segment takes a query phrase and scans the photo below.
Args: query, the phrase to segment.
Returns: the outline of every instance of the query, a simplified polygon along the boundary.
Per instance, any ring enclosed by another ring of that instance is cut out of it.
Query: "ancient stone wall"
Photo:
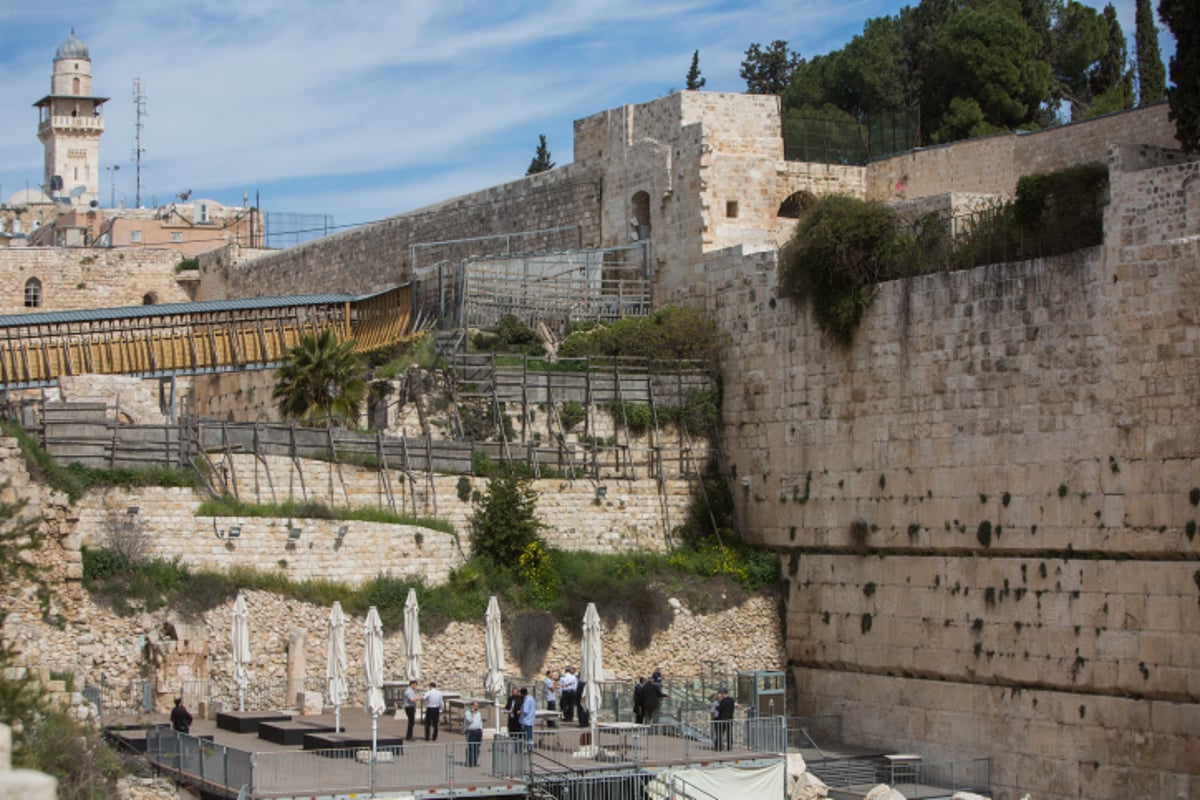
[[[992,776],[998,797],[1125,797],[1144,780],[1151,796],[1191,796],[1200,782],[1194,730],[1200,718],[1194,647],[1200,628],[1200,588],[1194,579],[1200,554],[1200,433],[1197,301],[1200,297],[1200,216],[1196,216],[1198,162],[1175,163],[1141,147],[1114,148],[1105,246],[1057,258],[917,278],[883,285],[849,349],[838,348],[818,330],[807,305],[777,293],[776,271],[767,254],[717,253],[708,259],[705,294],[691,290],[733,338],[725,363],[725,447],[743,524],[755,539],[780,550],[788,583],[787,648],[804,714],[843,713],[852,740],[943,758],[995,753]]]
[[[147,295],[152,295],[157,303],[187,302],[193,299],[190,293],[192,281],[178,279],[174,269],[181,257],[176,251],[127,248],[15,248],[0,248],[0,274],[4,279],[0,291],[0,312],[11,314],[142,305]],[[25,284],[32,277],[41,282],[41,307],[28,309],[25,305]]]
[[[367,293],[410,280],[412,275],[414,248],[417,267],[474,255],[498,254],[513,250],[567,249],[597,245],[600,183],[587,165],[569,165],[296,246],[270,255],[237,263],[202,264],[199,298],[208,299],[330,292]],[[523,232],[563,227],[567,230],[536,236],[517,236]],[[474,238],[461,244],[429,247],[430,243]]]
[[[1047,172],[1086,162],[1106,162],[1110,145],[1128,143],[1145,144],[1174,149],[1178,147],[1173,124],[1169,120],[1166,102],[1034,132],[1006,133],[934,147],[924,148],[867,165],[865,184],[867,198],[884,202],[955,192],[1011,196],[1021,175]]]
[[[435,475],[431,485],[421,478],[413,486],[397,471],[389,475],[397,511],[447,520],[459,531],[457,536],[417,526],[401,526],[354,521],[195,516],[202,498],[191,490],[153,488],[91,492],[75,505],[83,546],[104,546],[110,537],[135,535],[144,540],[150,555],[178,559],[193,567],[223,571],[235,566],[284,571],[295,580],[323,578],[356,585],[381,574],[421,576],[433,583],[441,582],[470,555],[470,493],[487,489],[484,479],[463,478],[468,500],[460,499],[460,477]],[[542,480],[531,483],[538,495],[537,512],[547,527],[542,534],[548,543],[561,549],[619,553],[632,550],[666,551],[670,526],[682,523],[691,495],[688,481],[669,480],[665,500],[655,479],[605,482],[605,497],[598,497],[592,481]],[[263,462],[250,455],[234,455],[233,471],[243,501],[269,503],[301,498],[338,507],[379,507],[388,504],[385,489],[378,471],[304,460],[302,476],[289,458],[267,457]],[[289,538],[289,527],[300,530],[296,538]],[[229,535],[234,526],[240,528],[236,537]]]

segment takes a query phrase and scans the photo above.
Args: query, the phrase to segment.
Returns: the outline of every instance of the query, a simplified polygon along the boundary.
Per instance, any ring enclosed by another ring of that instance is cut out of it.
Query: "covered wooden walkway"
[[[325,294],[268,297],[0,316],[0,388],[11,389],[51,385],[63,376],[86,374],[119,374],[146,377],[163,377],[272,368],[280,363],[286,353],[306,334],[332,328],[341,342],[353,338],[357,352],[368,352],[398,340],[411,332],[411,286],[406,284],[368,295]]]

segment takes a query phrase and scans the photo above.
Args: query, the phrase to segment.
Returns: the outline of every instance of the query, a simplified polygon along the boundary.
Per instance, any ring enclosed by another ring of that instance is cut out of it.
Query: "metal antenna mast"
[[[142,147],[141,138],[143,127],[143,118],[146,112],[146,99],[143,93],[140,78],[135,77],[133,81],[133,97],[135,109],[135,142],[133,154],[136,166],[136,185],[135,208],[141,208],[140,196],[141,186],[141,158],[146,149]]]

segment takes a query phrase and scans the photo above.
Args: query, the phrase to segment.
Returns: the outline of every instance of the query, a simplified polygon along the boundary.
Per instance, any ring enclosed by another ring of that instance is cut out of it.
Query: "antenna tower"
[[[142,147],[143,118],[146,113],[146,99],[143,93],[140,78],[135,77],[133,81],[133,98],[135,109],[135,139],[133,156],[136,166],[136,187],[135,208],[141,208],[140,196],[141,186],[141,158],[146,149]]]

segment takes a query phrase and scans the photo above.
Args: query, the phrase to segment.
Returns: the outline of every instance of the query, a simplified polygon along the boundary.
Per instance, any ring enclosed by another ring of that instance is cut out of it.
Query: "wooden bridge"
[[[367,352],[401,339],[412,330],[412,288],[408,284],[367,295],[325,294],[268,297],[0,316],[0,388],[12,389],[52,385],[61,377],[84,374],[119,374],[146,377],[164,377],[273,368],[304,335],[331,328],[341,341],[354,339],[356,352]]]

